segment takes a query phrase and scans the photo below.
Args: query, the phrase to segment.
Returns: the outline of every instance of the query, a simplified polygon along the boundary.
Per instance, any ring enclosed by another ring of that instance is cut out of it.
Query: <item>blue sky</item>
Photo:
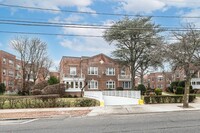
[[[134,14],[158,16],[200,16],[200,0],[0,0],[0,4],[4,4],[26,6],[32,7],[47,8],[59,10],[66,10],[91,12],[96,13],[101,12],[119,14]],[[25,35],[32,37],[37,37],[48,44],[48,51],[50,56],[57,65],[63,56],[90,56],[102,53],[109,55],[114,48],[114,47],[110,45],[101,38],[82,37],[56,36],[32,35]],[[122,19],[122,16],[112,16],[88,14],[82,14],[66,12],[56,12],[26,9],[6,7],[0,5],[0,19],[25,20],[35,21],[50,22],[58,22],[75,24],[92,24],[109,25],[113,22]],[[0,23],[0,31],[10,31],[33,32],[56,33],[65,34],[94,35],[101,36],[104,30],[94,29],[69,28],[65,27],[37,27],[13,25],[4,24]],[[152,19],[156,24],[160,24],[162,26],[173,26],[178,27],[186,22],[190,22],[200,26],[199,18],[189,18],[191,19],[183,18],[154,18]],[[11,40],[20,34],[8,34],[0,33],[0,49],[11,53],[16,54],[9,45],[10,40]]]

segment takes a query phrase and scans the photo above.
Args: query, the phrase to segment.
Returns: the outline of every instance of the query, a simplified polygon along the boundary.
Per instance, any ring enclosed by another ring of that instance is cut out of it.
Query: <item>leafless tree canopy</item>
[[[23,80],[22,91],[27,91],[26,88],[26,82],[31,80],[29,79],[31,79],[35,82],[38,78],[40,70],[44,68],[45,67],[46,69],[50,68],[51,63],[52,64],[47,54],[47,45],[44,41],[43,43],[39,38],[19,37],[14,38],[16,39],[11,40],[10,44],[16,52],[18,52],[19,55],[21,60],[22,74]]]
[[[200,32],[196,30],[194,26],[190,24],[189,24],[186,26],[187,30],[186,32],[173,32],[174,37],[178,40],[177,42],[170,44],[169,43],[166,47],[166,55],[171,63],[174,69],[179,68],[183,69],[185,73],[186,77],[186,84],[184,98],[184,102],[183,106],[186,107],[188,107],[188,102],[189,96],[188,98],[190,83],[191,79],[194,73],[195,74],[200,68]],[[196,70],[192,73],[191,74],[191,70]]]

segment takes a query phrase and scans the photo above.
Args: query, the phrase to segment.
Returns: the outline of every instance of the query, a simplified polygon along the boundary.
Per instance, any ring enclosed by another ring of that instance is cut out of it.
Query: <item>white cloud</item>
[[[123,10],[129,13],[134,13],[138,14],[143,13],[151,13],[158,10],[165,11],[167,11],[171,7],[180,8],[178,9],[185,8],[192,9],[199,8],[199,1],[193,0],[160,0],[113,0],[111,1],[121,3],[118,5],[121,5],[121,10]],[[119,10],[118,8],[117,10]]]
[[[42,8],[48,8],[53,9],[60,10],[61,7],[77,7],[79,9],[83,8],[87,8],[89,10],[93,10],[88,7],[89,6],[92,4],[92,0],[19,0],[15,1],[11,0],[1,0],[0,2],[7,4],[17,5],[26,6]]]
[[[163,9],[166,5],[165,3],[159,0],[120,0],[122,9],[126,11],[126,12],[141,13],[150,13],[154,11]]]
[[[60,44],[64,47],[74,51],[83,52],[90,52],[98,54],[99,53],[104,53],[109,55],[112,50],[113,52],[113,47],[112,45],[108,45],[108,43],[103,40],[105,39],[99,38],[92,38],[86,39],[87,38],[82,39],[84,38],[76,39],[78,38],[71,40],[63,39],[61,43]]]
[[[82,52],[90,52],[98,54],[99,53],[104,53],[109,55],[111,51],[113,51],[114,46],[108,44],[103,38],[99,37],[75,37],[77,38],[69,39],[61,39],[61,41],[60,43],[62,46],[71,50]],[[99,29],[81,28],[63,28],[63,32],[66,34],[82,35],[97,36],[103,36],[104,29]],[[111,21],[107,21],[103,22],[103,25],[107,25],[111,23]]]
[[[199,1],[195,0],[175,0],[177,1],[170,0],[164,1],[166,0],[159,0],[165,2],[168,6],[172,6],[178,8],[198,8],[199,6]]]

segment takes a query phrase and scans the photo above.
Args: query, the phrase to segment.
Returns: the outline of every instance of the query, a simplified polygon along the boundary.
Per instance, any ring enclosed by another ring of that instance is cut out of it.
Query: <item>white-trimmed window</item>
[[[9,64],[14,65],[14,62],[11,60],[9,60]]]
[[[21,68],[21,66],[17,64],[16,67],[17,70],[20,70]]]
[[[3,58],[3,64],[6,64],[6,58]]]
[[[76,71],[76,67],[70,67],[70,75],[76,75],[77,74]]]
[[[98,67],[89,67],[88,70],[88,74],[91,75],[98,75]]]
[[[8,84],[9,86],[13,86],[14,84],[14,82],[13,81],[9,81]]]
[[[3,69],[3,75],[6,75],[6,69]]]
[[[115,68],[107,68],[106,71],[106,75],[115,75]]]
[[[14,75],[14,71],[10,70],[8,71],[8,75],[13,77]]]
[[[88,88],[91,89],[98,89],[98,81],[94,80],[92,80],[88,82]]]
[[[123,82],[122,83],[122,87],[125,89],[131,89],[131,82],[129,81],[125,81]]]
[[[107,89],[115,89],[115,82],[113,81],[107,81],[106,84]]]
[[[157,77],[158,81],[162,81],[163,79],[163,77],[161,76],[159,76]]]
[[[126,75],[126,71],[124,66],[122,69],[121,67],[121,71],[120,74],[122,75]]]

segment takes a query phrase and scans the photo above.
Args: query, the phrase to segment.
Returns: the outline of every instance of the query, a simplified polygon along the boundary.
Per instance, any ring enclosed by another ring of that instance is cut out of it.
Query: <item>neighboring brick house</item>
[[[149,87],[153,89],[157,88],[164,89],[165,89],[170,86],[170,85],[172,81],[172,73],[170,72],[154,72],[156,73],[151,73],[145,76],[145,78],[144,83],[146,87]]]
[[[194,90],[195,89],[200,89],[200,69],[199,71],[197,67],[195,68],[194,66],[190,65],[190,73],[194,74],[192,75],[191,84]],[[184,70],[180,68],[176,68],[178,69],[175,69],[172,75],[173,82],[174,81],[181,81],[185,80],[186,76]]]
[[[17,87],[21,81],[21,71],[20,62],[17,58],[16,60],[16,56],[4,51],[0,50],[0,74],[1,72],[0,77],[0,82],[5,84],[6,86],[6,90],[8,91],[12,91],[16,89],[17,89]]]
[[[68,89],[65,91],[70,92],[80,92],[83,87],[87,84],[87,85],[84,90],[98,90],[115,89],[118,87],[122,87],[125,89],[130,89],[131,87],[131,78],[130,74],[129,69],[128,67],[123,67],[115,60],[103,54],[99,54],[91,57],[75,57],[63,56],[60,63],[60,82],[65,83]]]
[[[49,76],[53,76],[57,78],[58,79],[60,79],[60,73],[55,71],[51,71],[53,72],[49,72]]]

